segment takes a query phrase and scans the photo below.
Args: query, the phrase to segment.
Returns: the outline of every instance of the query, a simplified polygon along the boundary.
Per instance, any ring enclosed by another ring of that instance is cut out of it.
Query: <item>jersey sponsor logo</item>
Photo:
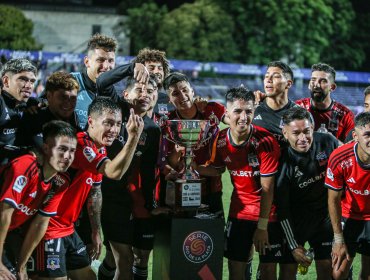
[[[355,179],[352,177],[348,179],[347,182],[352,183],[356,183]]]
[[[86,147],[83,149],[83,153],[86,159],[90,162],[91,162],[95,159],[96,155],[96,154],[92,148],[90,147]]]
[[[320,166],[326,165],[327,161],[328,161],[328,157],[324,151],[323,152],[319,152],[316,156],[316,158],[318,161]]]
[[[28,180],[26,179],[28,178],[22,175],[18,176],[15,180],[12,188],[14,188],[12,189],[16,191],[16,192],[21,193],[23,189],[26,185]]]
[[[259,166],[259,162],[257,156],[254,154],[248,154],[248,160],[249,166],[255,167]]]
[[[232,176],[243,177],[249,177],[260,176],[260,172],[259,170],[257,171],[249,171],[235,170],[231,170],[229,171]]]
[[[214,246],[213,241],[210,235],[203,231],[196,231],[189,234],[185,239],[183,245],[183,253],[187,260],[193,263],[200,263],[204,262],[212,255]]]
[[[319,174],[319,175],[312,177],[305,181],[299,184],[299,188],[303,189],[304,188],[311,184],[316,182],[324,178],[325,176],[325,171],[324,171]]]
[[[90,178],[87,178],[85,182],[86,182],[86,184],[90,185],[91,187],[94,183],[93,179],[89,177]]]
[[[16,133],[16,130],[18,129],[14,128],[4,128],[3,130],[3,134],[6,135],[8,135]]]
[[[32,192],[34,193],[29,194],[29,197],[35,198],[37,194],[37,191]]]
[[[46,266],[48,269],[55,270],[60,268],[60,261],[59,256],[48,256],[47,260],[46,263],[47,261],[47,266]]]
[[[352,192],[357,195],[367,196],[370,195],[370,191],[368,190],[360,190],[354,189],[350,187],[347,188]]]
[[[28,216],[33,216],[37,211],[37,209],[33,209],[29,208],[27,205],[22,204],[18,204],[17,207],[20,211]]]
[[[304,174],[300,171],[298,166],[295,166],[295,172],[294,170],[295,174],[295,178],[299,177],[303,175]]]
[[[224,162],[231,162],[231,160],[229,156],[227,156],[224,160]]]
[[[333,174],[331,169],[329,167],[327,170],[327,177],[332,181],[334,181],[334,174]]]
[[[262,117],[259,113],[258,115],[254,117],[254,120],[262,120]]]
[[[223,139],[219,139],[217,142],[217,148],[220,148],[226,146],[226,139],[225,138]]]
[[[349,159],[341,161],[340,164],[341,168],[348,168],[352,166],[353,166],[353,162],[352,158],[349,158]]]

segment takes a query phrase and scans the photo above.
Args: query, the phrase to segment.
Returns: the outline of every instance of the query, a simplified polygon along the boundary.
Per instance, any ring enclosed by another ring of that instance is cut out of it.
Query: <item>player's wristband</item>
[[[334,243],[342,244],[346,243],[344,241],[344,238],[343,233],[334,233]]]
[[[268,224],[268,218],[262,218],[260,217],[258,221],[257,228],[261,230],[267,230]]]

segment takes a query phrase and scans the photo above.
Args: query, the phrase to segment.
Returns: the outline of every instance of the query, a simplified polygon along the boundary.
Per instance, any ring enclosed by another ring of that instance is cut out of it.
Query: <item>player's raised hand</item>
[[[143,64],[139,63],[135,63],[134,72],[134,79],[138,82],[142,84],[147,84],[149,80],[149,75],[150,75],[148,70],[147,69]]]
[[[256,91],[254,91],[255,99],[255,105],[257,105],[261,102],[266,98],[266,94],[258,90]]]
[[[144,123],[142,118],[134,113],[134,111],[131,107],[130,112],[130,116],[127,123],[126,124],[126,129],[129,135],[130,136],[134,137],[138,137],[140,136],[142,132],[144,127]]]

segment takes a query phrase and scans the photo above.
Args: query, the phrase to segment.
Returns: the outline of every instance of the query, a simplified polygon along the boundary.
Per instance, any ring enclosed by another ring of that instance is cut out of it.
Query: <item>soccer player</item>
[[[276,221],[276,214],[274,210],[270,211],[272,206],[274,182],[274,175],[277,171],[280,151],[279,146],[273,135],[263,128],[252,124],[255,109],[254,105],[255,99],[253,92],[243,87],[229,89],[226,95],[227,108],[226,113],[230,122],[230,127],[219,132],[213,145],[211,158],[206,164],[196,167],[200,174],[207,175],[220,175],[227,166],[234,189],[231,199],[228,221],[225,233],[225,255],[229,260],[229,271],[230,279],[244,279],[247,264],[252,245],[255,244],[256,250],[260,253],[261,271],[262,280],[276,275],[275,255],[281,255],[281,244],[274,242],[281,239],[280,225]]]
[[[347,143],[335,150],[330,156],[326,176],[325,183],[328,188],[328,198],[329,212],[334,234],[334,241],[332,249],[333,275],[333,279],[347,279],[350,267],[356,254],[359,253],[362,255],[360,279],[368,279],[370,276],[370,238],[369,234],[370,222],[369,186],[370,178],[370,112],[362,112],[355,119],[354,142]],[[343,228],[341,222],[345,223]]]
[[[11,159],[23,153],[13,146],[16,138],[16,132],[21,122],[22,112],[25,105],[32,93],[33,87],[36,80],[37,69],[29,60],[22,58],[12,59],[3,65],[1,72],[1,77],[3,85],[2,92],[0,96],[0,165],[5,163],[10,159]]]
[[[155,171],[159,146],[160,132],[159,128],[147,114],[152,104],[157,88],[155,77],[151,76],[148,83],[144,84],[131,77],[127,79],[124,97],[119,103],[123,111],[128,111],[128,108],[132,108],[136,114],[144,119],[144,130],[135,151],[135,156],[125,176],[119,181],[110,180],[104,177],[102,188],[103,194],[103,205],[102,212],[103,230],[107,248],[107,254],[99,270],[99,276],[105,279],[114,272],[114,266],[118,268],[115,272],[115,279],[128,279],[139,276],[146,278],[149,255],[153,245],[154,232],[151,214],[153,207],[153,193],[155,186]],[[98,85],[104,84],[106,88],[112,86],[116,81],[125,77],[126,73],[121,71],[120,66],[113,70],[102,75],[98,80]],[[108,150],[108,156],[113,157],[119,149],[126,145],[127,132],[123,130],[118,138]],[[145,66],[139,63],[135,63],[135,69],[141,68],[146,70]],[[114,257],[114,263],[112,263],[112,253]]]
[[[342,104],[332,99],[331,94],[336,88],[335,80],[336,74],[335,70],[329,65],[322,63],[318,63],[311,66],[311,78],[308,87],[311,93],[311,98],[306,98],[295,101],[297,104],[310,112],[314,119],[316,132],[324,123],[326,129],[342,142],[344,142],[348,134],[354,127],[354,115],[351,110]]]
[[[88,107],[95,98],[99,95],[101,95],[96,86],[96,80],[101,74],[114,68],[115,66],[115,53],[117,46],[116,40],[110,37],[100,34],[95,34],[89,39],[87,46],[87,54],[84,58],[85,69],[81,72],[76,72],[70,73],[75,77],[79,84],[79,88],[77,104],[75,110],[78,118],[78,122],[81,129],[85,129],[88,118]],[[105,95],[111,97],[117,94],[115,89],[111,87],[111,92],[106,92]]]
[[[150,74],[154,74],[157,80],[158,94],[154,99],[153,103],[147,113],[149,117],[154,117],[158,118],[160,116],[154,114],[162,115],[166,114],[174,109],[172,104],[169,101],[168,95],[162,91],[163,82],[165,78],[169,75],[170,69],[169,61],[167,60],[165,52],[158,50],[145,48],[140,50],[138,54],[133,61],[135,63],[140,63],[144,65],[148,70]]]
[[[96,277],[90,266],[89,253],[92,259],[99,257],[101,246],[100,229],[101,193],[100,186],[103,175],[112,179],[119,180],[125,173],[130,163],[143,128],[143,120],[132,112],[126,123],[126,130],[128,134],[126,145],[118,151],[117,155],[111,160],[107,157],[105,148],[111,145],[118,136],[122,125],[122,117],[121,108],[113,101],[105,97],[97,97],[89,107],[88,128],[86,132],[78,132],[77,137],[78,144],[76,154],[76,158],[69,171],[73,181],[65,194],[59,206],[61,214],[53,217],[50,223],[43,242],[37,247],[37,265],[38,275],[43,278],[68,277],[75,279],[95,279]],[[86,251],[86,247],[74,229],[74,223],[77,219],[84,204],[89,197],[88,206],[92,230],[92,239],[94,246],[91,252]]]
[[[79,90],[79,84],[71,74],[63,72],[55,72],[47,79],[45,90],[48,103],[48,106],[40,109],[34,115],[27,112],[23,113],[22,121],[17,132],[16,146],[32,146],[36,151],[40,151],[42,148],[43,139],[42,130],[42,126],[46,123],[52,120],[62,120],[67,122],[77,129],[78,129],[77,119],[75,113],[75,109],[77,98],[77,94]]]
[[[286,110],[295,106],[295,103],[288,98],[288,93],[293,83],[294,78],[292,69],[285,63],[279,61],[269,62],[265,75],[264,82],[265,100],[256,108],[254,116],[253,123],[266,129],[271,133],[272,133],[279,143],[282,148],[287,146],[288,144],[282,133],[282,116]]]
[[[338,140],[332,135],[325,133],[314,132],[310,113],[302,107],[294,107],[284,112],[283,119],[283,134],[290,146],[283,150],[280,160],[279,170],[276,176],[275,201],[278,216],[292,255],[287,255],[287,259],[282,266],[281,279],[295,279],[298,263],[308,267],[312,261],[305,256],[306,250],[304,246],[307,241],[314,250],[317,275],[318,279],[331,279],[331,262],[332,230],[328,213],[327,198],[327,190],[324,186],[325,175],[328,159],[333,150],[338,147]]]
[[[54,121],[46,124],[43,129],[44,140],[43,149],[43,159],[41,164],[38,164],[36,158],[30,155],[25,155],[15,159],[0,169],[0,180],[1,184],[0,195],[0,256],[2,256],[2,262],[0,259],[0,279],[15,279],[14,275],[16,262],[19,255],[19,260],[24,259],[27,261],[33,250],[45,233],[50,217],[56,215],[58,207],[61,197],[68,186],[70,180],[68,175],[64,173],[72,163],[77,143],[74,129],[67,123],[60,121]],[[31,220],[29,228],[26,232],[26,237],[22,233],[21,226],[27,222]],[[21,275],[25,273],[25,267],[19,266]]]
[[[164,80],[164,87],[169,97],[170,101],[176,109],[168,114],[168,120],[182,119],[187,120],[208,120],[212,114],[217,117],[219,121],[225,121],[225,107],[221,104],[214,102],[208,102],[204,109],[200,112],[194,101],[194,91],[186,75],[178,72],[173,72]],[[202,203],[210,206],[210,211],[220,216],[223,216],[222,193],[222,185],[221,176],[206,177],[205,190],[202,190]],[[180,159],[183,155],[184,150],[176,150],[173,144],[167,141],[163,141],[161,149],[163,164],[162,171],[166,177],[169,173],[171,179],[176,180],[178,172],[183,166],[181,161],[176,161],[169,162],[169,158],[176,159]],[[217,125],[213,131],[213,137],[201,145],[198,149],[194,150],[195,157],[194,160],[198,165],[205,164],[209,158],[211,153],[211,144],[218,129]]]

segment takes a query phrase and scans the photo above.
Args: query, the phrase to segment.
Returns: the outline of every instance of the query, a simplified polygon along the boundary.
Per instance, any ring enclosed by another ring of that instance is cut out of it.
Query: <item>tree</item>
[[[165,15],[158,31],[157,36],[157,41],[160,48],[165,49],[168,56],[180,59],[189,59],[203,61],[234,61],[238,54],[237,49],[232,36],[234,29],[233,19],[218,6],[208,0],[199,0],[191,4],[185,4]]]
[[[351,26],[354,15],[352,7],[348,0],[288,0],[284,1],[274,0],[251,1],[237,0],[231,0],[227,1],[219,0],[212,0],[218,4],[232,16],[236,24],[233,35],[240,52],[239,60],[245,63],[261,64],[265,64],[272,60],[284,60],[289,63],[296,64],[301,67],[307,67],[321,60],[325,60],[324,53],[333,46],[332,42],[333,38],[337,38],[345,39],[351,31]]]
[[[36,43],[35,39],[32,36],[33,24],[31,20],[27,19],[24,15],[19,9],[9,6],[4,5],[0,5],[0,48],[4,49],[21,50],[38,50],[42,48],[41,44]]]
[[[128,30],[131,44],[130,49],[130,53],[135,56],[141,48],[147,47],[154,48],[159,48],[156,39],[156,34],[162,22],[163,17],[167,12],[166,6],[160,7],[155,3],[151,1],[143,4],[140,7],[128,9],[127,13],[128,15],[128,20],[125,25],[129,31]]]

